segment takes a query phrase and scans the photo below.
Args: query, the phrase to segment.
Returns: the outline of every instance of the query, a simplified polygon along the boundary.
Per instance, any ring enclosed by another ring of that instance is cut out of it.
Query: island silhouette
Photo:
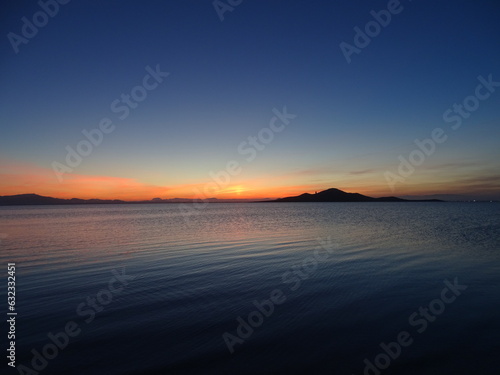
[[[232,203],[255,202],[443,202],[443,200],[435,199],[413,200],[404,199],[392,196],[376,198],[356,193],[349,193],[335,188],[331,188],[326,190],[318,192],[314,194],[306,193],[296,196],[260,201],[248,199],[225,199],[209,198],[205,199],[206,202],[215,203]],[[168,199],[154,198],[150,200],[130,201],[126,201],[115,199],[111,200],[95,199],[83,199],[77,198],[65,199],[43,196],[36,194],[18,194],[20,195],[0,196],[0,206],[21,205],[57,205],[80,204],[141,204],[153,203],[157,204],[166,203],[188,203],[193,202],[193,199],[187,198],[176,198]]]
[[[440,202],[442,201],[437,199],[419,200],[410,200],[399,198],[394,196],[377,198],[371,197],[357,193],[349,193],[335,188],[331,188],[326,190],[318,192],[314,194],[306,193],[296,196],[281,198],[270,201],[273,202]]]

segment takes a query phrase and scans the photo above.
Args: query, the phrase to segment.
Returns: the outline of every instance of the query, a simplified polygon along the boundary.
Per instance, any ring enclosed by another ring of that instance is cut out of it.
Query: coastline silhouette
[[[371,197],[357,193],[348,193],[335,188],[331,188],[326,190],[318,192],[314,194],[306,193],[296,196],[280,198],[273,200],[239,199],[225,199],[209,198],[204,201],[211,203],[236,203],[269,202],[443,202],[443,200],[435,199],[411,200],[394,197],[383,197],[377,198]],[[157,204],[166,203],[192,203],[194,199],[186,198],[177,198],[167,199],[155,198],[148,200],[127,201],[115,199],[83,199],[77,198],[65,199],[43,196],[36,194],[18,194],[20,195],[0,196],[0,206],[21,205],[53,205],[84,204],[148,204],[153,203]]]

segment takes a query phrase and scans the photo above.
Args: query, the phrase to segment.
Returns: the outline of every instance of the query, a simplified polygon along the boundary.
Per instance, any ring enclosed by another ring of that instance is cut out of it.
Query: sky
[[[32,193],[62,198],[140,199],[177,198],[261,199],[289,196],[333,187],[376,197],[443,194],[460,194],[476,199],[500,199],[500,3],[496,1],[435,1],[427,0],[353,1],[257,0],[105,1],[6,1],[0,14],[0,132],[0,195]]]

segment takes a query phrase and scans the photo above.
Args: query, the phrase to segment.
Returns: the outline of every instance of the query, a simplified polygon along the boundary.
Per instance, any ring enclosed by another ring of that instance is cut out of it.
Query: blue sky
[[[441,116],[449,108],[474,93],[480,75],[500,81],[500,27],[498,23],[500,4],[495,1],[400,1],[401,10],[348,64],[339,46],[342,41],[354,45],[354,27],[364,28],[374,18],[369,12],[387,9],[388,1],[323,2],[293,1],[246,1],[242,2],[220,20],[212,1],[111,1],[96,3],[72,1],[59,7],[59,12],[15,53],[7,35],[12,32],[22,36],[22,16],[31,21],[41,6],[33,1],[7,3],[1,16],[1,30],[5,40],[0,44],[1,68],[0,79],[1,127],[0,150],[2,182],[0,194],[37,192],[55,196],[110,196],[124,184],[130,184],[130,197],[191,196],[193,188],[210,182],[209,172],[222,170],[229,159],[241,161],[243,171],[230,182],[240,188],[221,187],[220,197],[264,197],[336,187],[377,196],[415,194],[456,193],[499,199],[499,113],[500,89],[490,94],[456,131],[447,130],[448,138],[409,176],[389,189],[385,172],[397,173],[400,155],[406,158],[415,149],[414,140],[428,138],[435,127],[449,128]],[[64,163],[68,145],[74,147],[83,139],[81,130],[95,128],[104,116],[115,119],[116,129],[59,182],[52,168],[53,161]],[[269,124],[274,108],[284,108],[298,116],[249,164],[237,150],[239,144]],[[147,66],[157,66],[171,74],[121,121],[110,111],[110,103],[142,82]],[[101,176],[107,183],[107,190],[98,190]],[[37,186],[28,182],[36,174]],[[82,190],[74,190],[78,181]]]

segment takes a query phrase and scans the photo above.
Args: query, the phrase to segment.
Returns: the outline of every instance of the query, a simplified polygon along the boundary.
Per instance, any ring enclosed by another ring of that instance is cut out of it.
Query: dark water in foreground
[[[16,365],[32,366],[33,349],[50,357],[40,374],[106,374],[364,374],[493,374],[498,374],[500,345],[500,205],[493,203],[412,203],[265,203],[261,204],[210,204],[186,225],[177,205],[0,207],[0,250],[5,285],[7,262],[17,263]],[[63,348],[55,351],[47,334],[57,335]],[[17,374],[3,355],[2,373]],[[8,326],[4,321],[1,343],[5,353]],[[2,288],[2,313],[6,316],[6,288]],[[235,353],[231,354],[223,336],[226,331]],[[59,334],[69,322],[71,337]],[[44,359],[38,358],[34,365],[44,367]],[[384,342],[393,359],[382,349]]]

